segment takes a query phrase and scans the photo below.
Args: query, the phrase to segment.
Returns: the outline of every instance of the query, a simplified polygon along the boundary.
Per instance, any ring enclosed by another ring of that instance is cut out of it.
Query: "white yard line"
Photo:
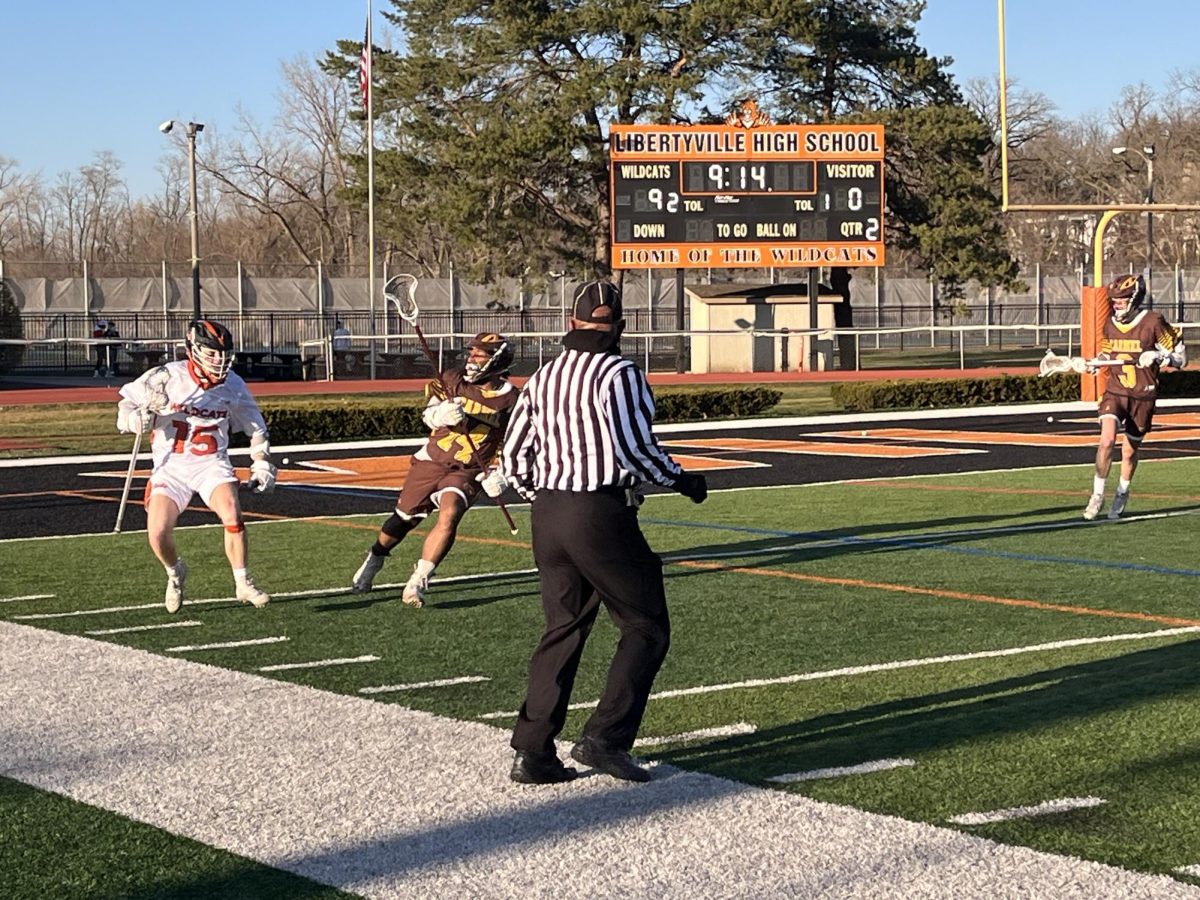
[[[650,784],[632,785],[597,774],[567,784],[538,787],[511,784],[508,734],[500,729],[106,643],[0,621],[0,709],[4,709],[4,776],[373,900],[426,900],[430,897],[535,898],[653,897],[657,900],[691,900],[696,897],[920,898],[924,900],[1036,897],[1052,900],[1197,900],[1200,889],[1180,881],[989,841],[966,832],[814,801],[794,792],[761,788],[659,765]]]
[[[370,695],[393,692],[399,692],[474,683],[489,682],[490,678],[483,676],[463,676],[452,678],[402,684],[372,686],[360,688],[358,692],[365,695]]]
[[[1095,797],[1083,797],[1081,798],[1064,798],[1047,801],[1033,805],[1008,808],[987,812],[969,813],[951,817],[948,821],[953,824],[966,825],[977,825],[992,824],[1009,820],[1061,813],[1100,806],[1108,801]]]
[[[51,594],[35,594],[33,595],[16,596],[10,597],[0,598],[0,603],[5,603],[45,599],[52,599],[57,595]]]
[[[38,621],[97,615],[104,615],[110,613],[156,609],[163,609],[163,603],[160,601],[153,603],[79,610],[51,613],[26,614],[9,617],[15,621]],[[234,598],[186,600],[185,605],[190,606],[223,602],[232,602]]]
[[[99,636],[138,632],[188,627],[197,627],[203,624],[197,620],[181,620],[155,624],[85,631],[84,634],[91,636]]]
[[[271,665],[258,667],[256,671],[263,672],[273,672],[291,670],[318,668],[378,661],[380,657],[372,655],[364,655],[350,658],[334,658],[302,662]]]
[[[790,675],[769,679],[757,679],[655,692],[650,695],[650,700],[690,696],[724,691],[792,684],[838,677],[851,676],[925,666],[1011,656],[1123,641],[1137,641],[1164,638],[1200,632],[1200,626],[1188,626],[1149,632],[1126,633],[1088,638],[1069,639],[1027,646],[925,658],[919,658]],[[516,717],[518,711],[500,711],[481,715],[477,718],[488,720]],[[569,710],[596,708],[599,700],[570,703]]]
[[[1192,865],[1178,867],[1173,870],[1177,873],[1200,879],[1200,864],[1194,864]]]
[[[237,648],[270,644],[289,641],[287,636],[276,636],[263,638],[180,646],[165,648],[164,652],[177,653]]]
[[[915,760],[904,758],[892,758],[872,761],[849,766],[824,768],[780,775],[766,778],[768,782],[785,784],[842,777],[886,771],[898,768],[915,766]]]
[[[640,738],[635,740],[633,747],[640,748],[658,746],[692,741],[751,734],[756,731],[756,726],[749,723],[739,722],[732,725],[708,728],[672,735]]]

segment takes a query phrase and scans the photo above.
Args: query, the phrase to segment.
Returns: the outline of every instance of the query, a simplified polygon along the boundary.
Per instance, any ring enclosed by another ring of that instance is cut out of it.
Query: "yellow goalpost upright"
[[[998,0],[999,60],[999,92],[1002,212],[1027,212],[1046,213],[1091,212],[1099,214],[1094,240],[1092,285],[1081,287],[1081,330],[1080,353],[1086,360],[1099,354],[1104,322],[1110,314],[1109,300],[1103,286],[1103,236],[1108,225],[1117,214],[1128,211],[1152,213],[1200,211],[1200,205],[1147,203],[1098,205],[1042,204],[1009,204],[1008,197],[1007,85],[1005,50],[1005,0]],[[1098,375],[1081,375],[1081,400],[1097,400],[1102,393],[1107,372],[1102,370]]]

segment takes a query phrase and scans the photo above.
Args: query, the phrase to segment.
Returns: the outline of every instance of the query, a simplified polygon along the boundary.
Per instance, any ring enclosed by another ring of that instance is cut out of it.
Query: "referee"
[[[622,780],[645,782],[651,776],[629,758],[653,682],[669,646],[669,627],[661,560],[650,548],[638,525],[639,486],[644,480],[672,488],[699,504],[708,495],[705,476],[688,474],[656,443],[651,427],[655,409],[651,389],[635,363],[620,356],[618,344],[624,325],[620,292],[610,283],[593,281],[578,289],[563,352],[532,375],[514,408],[503,452],[505,475],[517,492],[532,501],[532,545],[540,580],[546,629],[531,659],[528,690],[510,744],[517,751],[510,775],[515,782],[538,784],[570,781],[578,773],[558,760],[554,740],[564,726],[573,684],[584,645],[602,602],[621,634],[600,702],[570,754],[578,762]]]

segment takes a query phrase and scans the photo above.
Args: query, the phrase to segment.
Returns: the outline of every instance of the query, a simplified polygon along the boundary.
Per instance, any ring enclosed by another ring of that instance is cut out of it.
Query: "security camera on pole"
[[[189,210],[191,241],[191,269],[193,293],[193,317],[197,319],[201,318],[200,285],[198,240],[198,214],[196,164],[196,135],[206,127],[200,123],[190,122],[186,124],[189,147]],[[177,122],[173,120],[166,120],[158,127],[163,134],[169,134]]]

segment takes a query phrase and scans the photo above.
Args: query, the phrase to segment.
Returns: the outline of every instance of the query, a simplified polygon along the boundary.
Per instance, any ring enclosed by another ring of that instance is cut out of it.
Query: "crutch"
[[[389,278],[384,287],[384,297],[394,304],[399,317],[412,326],[423,350],[445,395],[450,395],[441,378],[439,363],[417,322],[419,311],[415,296],[418,279],[411,274],[401,274]],[[473,463],[482,470],[485,468],[478,454],[478,448],[468,430],[462,433],[471,452]],[[498,498],[492,498],[500,509],[508,525],[511,534],[518,534],[518,529],[503,501]]]

